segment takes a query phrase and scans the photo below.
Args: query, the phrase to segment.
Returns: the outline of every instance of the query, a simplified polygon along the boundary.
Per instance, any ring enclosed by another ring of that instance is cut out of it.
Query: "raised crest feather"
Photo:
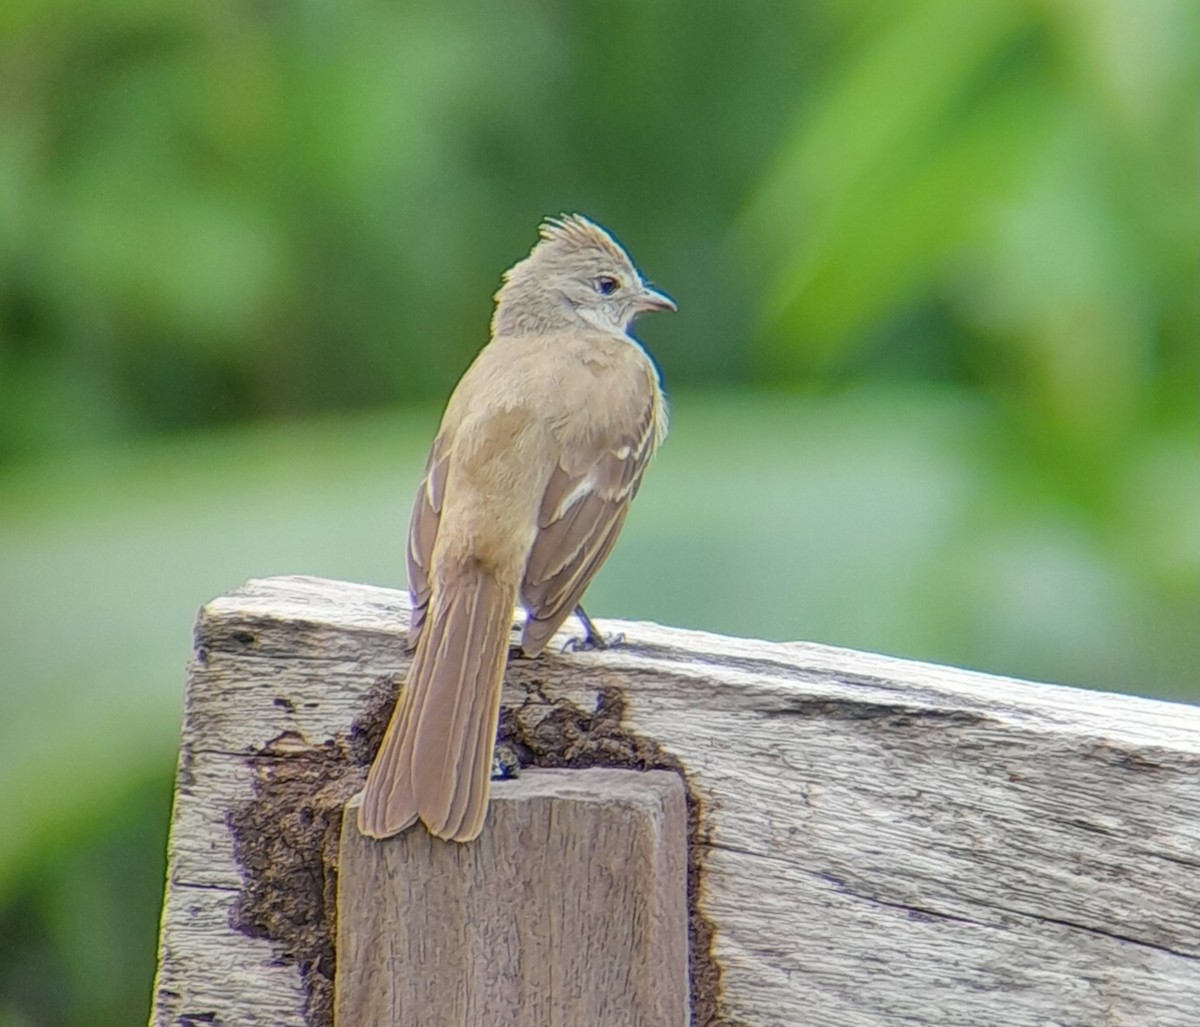
[[[539,235],[542,240],[549,242],[559,242],[578,248],[598,247],[610,251],[614,257],[623,262],[631,262],[624,250],[606,230],[582,215],[563,213],[556,217],[546,217],[539,227]]]

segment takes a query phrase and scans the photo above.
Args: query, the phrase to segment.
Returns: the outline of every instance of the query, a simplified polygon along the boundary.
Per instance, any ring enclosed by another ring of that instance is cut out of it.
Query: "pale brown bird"
[[[451,395],[418,492],[409,529],[407,559],[413,614],[410,644],[416,648],[409,676],[368,776],[357,823],[364,834],[383,839],[421,819],[433,835],[462,842],[476,838],[483,828],[514,605],[519,600],[526,612],[521,645],[526,656],[537,655],[572,611],[616,540],[647,465],[667,430],[667,411],[656,367],[628,330],[639,312],[677,309],[671,299],[647,285],[624,250],[605,230],[578,214],[545,221],[532,252],[507,272],[496,296],[491,337]]]

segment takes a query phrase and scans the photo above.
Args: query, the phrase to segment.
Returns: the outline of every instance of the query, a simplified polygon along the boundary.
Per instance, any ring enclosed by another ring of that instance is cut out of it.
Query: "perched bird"
[[[495,299],[491,338],[454,389],[429,455],[408,530],[407,565],[414,610],[409,644],[416,647],[409,675],[367,779],[357,823],[366,836],[388,838],[421,819],[435,836],[462,842],[477,838],[484,824],[513,609],[519,599],[526,613],[521,645],[526,656],[537,655],[572,611],[613,546],[650,459],[667,431],[667,412],[657,368],[628,330],[637,314],[676,308],[672,299],[648,286],[624,250],[606,230],[578,214],[545,220],[531,253],[507,272]],[[595,631],[579,607],[592,642]]]

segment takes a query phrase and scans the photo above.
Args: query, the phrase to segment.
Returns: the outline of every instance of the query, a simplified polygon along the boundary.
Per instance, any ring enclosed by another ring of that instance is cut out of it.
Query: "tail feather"
[[[477,568],[463,574],[451,589],[451,607],[437,661],[436,673],[420,709],[414,737],[412,781],[420,815],[434,835],[461,841],[476,837],[482,829],[488,799],[491,768],[516,587],[502,586],[492,575]]]
[[[412,787],[411,760],[411,732],[413,705],[410,694],[416,676],[411,670],[409,678],[396,704],[380,747],[370,769],[358,814],[358,828],[365,835],[377,838],[389,837],[411,826],[418,819],[418,810]],[[420,643],[412,665],[415,670],[421,649]]]
[[[435,836],[467,842],[480,834],[486,814],[492,759],[516,587],[503,585],[480,567],[465,568],[433,593],[407,684],[370,772],[359,813],[359,829],[371,837],[386,837],[401,831],[420,817]]]

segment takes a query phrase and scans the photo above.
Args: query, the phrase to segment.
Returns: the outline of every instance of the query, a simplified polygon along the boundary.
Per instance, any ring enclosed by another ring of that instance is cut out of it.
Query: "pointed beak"
[[[677,306],[671,298],[664,294],[647,286],[643,288],[642,292],[635,301],[635,308],[636,312],[660,311],[677,311]]]

